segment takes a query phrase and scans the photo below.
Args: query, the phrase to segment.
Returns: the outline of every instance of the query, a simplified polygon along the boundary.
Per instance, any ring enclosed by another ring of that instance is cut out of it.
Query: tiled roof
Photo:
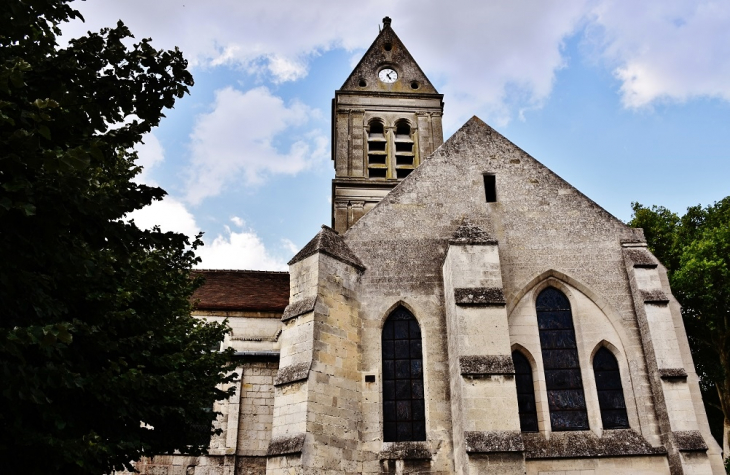
[[[289,272],[234,270],[194,270],[193,275],[202,275],[205,279],[205,284],[194,293],[193,299],[197,301],[196,309],[205,310],[249,311],[283,312],[289,302]]]
[[[323,225],[320,232],[302,249],[288,262],[288,266],[294,264],[318,252],[328,255],[333,258],[351,265],[360,270],[364,270],[365,268],[361,261],[350,249],[339,234],[330,227]]]

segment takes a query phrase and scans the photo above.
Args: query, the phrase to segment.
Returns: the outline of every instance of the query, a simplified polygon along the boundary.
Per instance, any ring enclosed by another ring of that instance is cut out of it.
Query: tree
[[[208,408],[228,394],[215,386],[230,381],[230,353],[212,350],[228,330],[225,324],[208,323],[192,318],[190,297],[200,282],[189,277],[199,239],[190,242],[185,235],[140,229],[126,218],[129,213],[164,197],[165,191],[133,182],[139,171],[132,147],[163,118],[162,110],[184,95],[193,82],[180,51],[157,51],[146,38],[132,46],[131,33],[122,23],[71,41],[67,47],[59,47],[56,40],[62,23],[81,16],[63,0],[4,0],[0,15],[0,297],[0,452],[5,473],[105,473],[126,467],[141,456],[176,451],[193,454],[204,453],[215,414]]]
[[[726,455],[730,424],[730,196],[714,204],[703,208],[699,205],[688,208],[687,213],[681,217],[662,207],[647,208],[637,203],[632,204],[634,213],[629,225],[643,228],[650,250],[666,265],[672,291],[682,306],[682,313],[708,414],[717,414],[719,408],[724,420],[724,428],[710,419],[714,434],[722,433]]]

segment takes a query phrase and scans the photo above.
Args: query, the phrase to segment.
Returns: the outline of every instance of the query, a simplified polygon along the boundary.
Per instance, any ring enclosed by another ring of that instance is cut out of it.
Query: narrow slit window
[[[523,354],[518,351],[513,351],[512,358],[514,363],[519,415],[521,432],[538,432],[538,427],[533,379],[532,368],[528,360]]]
[[[383,399],[384,442],[426,441],[422,346],[420,327],[414,316],[402,306],[393,311],[384,324],[382,334]]]
[[[594,357],[593,364],[597,392],[602,421],[604,429],[622,429],[629,428],[628,420],[619,369],[618,362],[612,353],[607,348],[603,347],[599,349]]]
[[[552,431],[588,430],[589,426],[580,365],[570,303],[563,293],[552,287],[548,287],[537,296],[536,306],[538,326],[545,378]]]
[[[486,198],[486,202],[491,203],[497,201],[496,188],[496,175],[486,174],[484,176],[484,183]]]

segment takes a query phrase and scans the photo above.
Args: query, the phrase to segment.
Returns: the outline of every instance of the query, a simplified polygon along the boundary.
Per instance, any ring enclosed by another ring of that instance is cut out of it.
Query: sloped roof
[[[289,272],[238,270],[196,270],[191,273],[196,276],[201,276],[205,278],[205,283],[194,293],[193,298],[197,302],[196,309],[203,310],[250,311],[273,312],[283,312],[289,302]]]
[[[383,28],[363,57],[342,86],[340,91],[375,92],[390,92],[420,94],[437,94],[436,90],[392,28],[390,18],[386,17],[383,20]],[[391,84],[386,84],[378,80],[378,73],[384,67],[395,68],[399,75],[398,80]],[[363,86],[360,81],[364,81]]]
[[[364,267],[360,260],[350,249],[339,234],[331,228],[325,225],[322,225],[321,231],[301,250],[287,264],[291,265],[304,259],[316,253],[322,253],[340,261],[351,265],[363,271]]]

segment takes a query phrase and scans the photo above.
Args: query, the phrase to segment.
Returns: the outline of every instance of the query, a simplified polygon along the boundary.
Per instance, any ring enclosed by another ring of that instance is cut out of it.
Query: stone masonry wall
[[[266,455],[272,432],[274,397],[274,381],[278,368],[278,362],[253,362],[244,366],[241,385],[240,418],[236,453],[237,457],[236,475],[256,475],[265,473],[266,467]]]
[[[478,119],[470,121],[344,235],[345,241],[366,266],[359,296],[363,329],[363,371],[380,373],[380,333],[385,316],[399,303],[406,304],[418,320],[423,332],[428,438],[433,451],[431,470],[452,473],[450,402],[446,337],[443,285],[441,275],[448,240],[465,218],[482,228],[498,240],[504,292],[509,314],[528,291],[551,276],[563,276],[612,318],[611,325],[616,327],[625,356],[632,366],[630,372],[637,412],[648,416],[639,422],[633,416],[632,427],[654,443],[658,440],[657,427],[651,416],[655,412],[643,348],[620,242],[643,240],[641,233],[626,226],[556,175]],[[486,203],[483,174],[496,175],[497,203]],[[369,426],[369,431],[363,435],[364,446],[374,448],[380,444],[382,433],[379,427]]]

